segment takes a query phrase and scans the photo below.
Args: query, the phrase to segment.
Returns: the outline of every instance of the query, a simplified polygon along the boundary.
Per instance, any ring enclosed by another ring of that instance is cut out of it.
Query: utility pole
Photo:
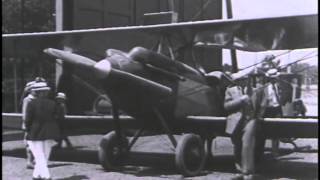
[[[63,29],[63,0],[55,0],[55,14],[54,12],[55,18],[55,30],[58,31],[62,31]],[[56,60],[55,71],[55,84],[57,87],[58,83],[58,82],[63,70],[62,67],[62,61],[59,59]]]
[[[231,55],[232,67],[232,73],[236,73],[238,70],[237,58],[236,54],[236,50],[232,49],[230,51]],[[233,18],[232,7],[232,5],[231,0],[226,0],[227,17],[229,19]]]
[[[175,12],[177,11],[175,11],[174,0],[168,0],[168,6],[170,11]]]

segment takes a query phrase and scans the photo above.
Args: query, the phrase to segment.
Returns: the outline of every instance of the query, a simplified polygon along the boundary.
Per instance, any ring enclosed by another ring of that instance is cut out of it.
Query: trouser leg
[[[35,165],[33,173],[33,177],[36,178],[50,178],[50,175],[49,170],[47,166],[47,163],[44,152],[44,142],[42,141],[28,141],[29,146],[31,150],[34,155],[36,164]]]
[[[274,156],[278,156],[279,154],[279,146],[280,142],[279,139],[273,139],[271,140],[272,142],[272,153]]]
[[[50,156],[52,148],[53,140],[45,140],[44,143],[44,152],[46,160],[49,161]]]
[[[241,139],[242,135],[241,131],[238,131],[234,133],[231,137],[232,143],[233,143],[234,153],[235,161],[237,167],[237,164],[241,166],[241,155],[242,145],[242,141]]]
[[[26,145],[26,149],[27,163],[29,165],[33,165],[34,163],[34,157],[31,150],[30,151],[29,145]]]
[[[27,133],[25,133],[24,136],[24,142],[26,150],[27,165],[33,165],[34,163],[34,157],[31,151],[26,139]]]
[[[281,106],[277,106],[279,107],[271,107],[267,108],[265,113],[265,117],[271,117],[269,118],[277,117],[281,117],[282,111]],[[279,152],[279,139],[273,139],[271,140],[272,142],[272,153],[274,156],[278,156]]]
[[[253,174],[255,171],[255,164],[254,162],[256,137],[255,136],[256,121],[254,120],[250,120],[245,126],[242,138],[242,153],[241,151],[242,159],[242,169],[244,174]]]
[[[262,158],[264,154],[265,145],[266,139],[262,131],[262,126],[261,122],[257,121],[256,134],[256,139],[255,156],[255,163],[258,164],[260,163]]]

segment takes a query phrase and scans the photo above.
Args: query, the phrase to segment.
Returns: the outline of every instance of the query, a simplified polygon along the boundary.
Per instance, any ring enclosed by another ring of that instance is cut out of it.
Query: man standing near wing
[[[264,97],[264,93],[263,88],[259,88],[255,90],[251,87],[250,77],[245,77],[249,75],[247,74],[235,73],[231,75],[233,82],[226,90],[225,95],[224,107],[228,114],[226,126],[226,133],[231,135],[231,139],[234,145],[235,163],[236,169],[242,173],[241,177],[236,177],[236,179],[254,179],[255,177],[257,163],[259,163],[260,158],[263,154],[264,147],[264,143],[259,142],[261,141],[260,134],[262,114],[264,113],[264,104],[266,104],[266,98]]]
[[[46,83],[44,78],[40,77],[36,77],[34,81],[31,81],[27,83],[21,97],[21,101],[20,103],[22,107],[22,130],[25,131],[24,137],[24,141],[26,149],[27,163],[27,169],[33,169],[34,167],[34,158],[32,153],[27,143],[26,139],[27,135],[26,128],[26,110],[31,101],[35,99],[36,97],[35,93],[33,90],[34,85],[38,82],[42,82]]]
[[[268,100],[265,112],[264,117],[272,118],[281,117],[282,115],[282,110],[280,102],[279,89],[280,91],[278,83],[276,79],[278,78],[279,74],[280,73],[276,70],[278,69],[271,69],[266,72],[266,75],[269,80],[269,81],[268,85],[266,89]],[[275,157],[279,156],[279,139],[272,139],[272,153]]]
[[[26,110],[26,120],[27,142],[35,158],[35,165],[33,173],[33,179],[51,179],[51,177],[47,164],[50,154],[52,141],[55,139],[59,139],[59,133],[60,135],[58,124],[55,117],[56,113],[56,107],[55,102],[49,99],[47,95],[50,90],[46,83],[42,82],[38,82],[33,85],[32,91],[35,93],[36,97],[35,99],[31,101]]]

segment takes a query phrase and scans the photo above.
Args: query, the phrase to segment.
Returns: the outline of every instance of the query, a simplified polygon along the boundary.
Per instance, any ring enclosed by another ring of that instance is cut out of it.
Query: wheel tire
[[[175,161],[177,168],[180,172],[182,174],[185,176],[194,176],[200,173],[204,166],[206,157],[205,156],[204,144],[200,137],[200,136],[195,135],[191,134],[184,134],[178,142],[176,149],[175,156]]]
[[[120,168],[121,164],[121,157],[126,154],[125,153],[125,148],[121,150],[119,147],[117,135],[116,135],[115,131],[113,131],[103,136],[103,137],[100,142],[99,148],[98,151],[98,158],[100,163],[105,170],[117,170]],[[128,143],[127,139],[123,137],[124,146],[127,147]]]

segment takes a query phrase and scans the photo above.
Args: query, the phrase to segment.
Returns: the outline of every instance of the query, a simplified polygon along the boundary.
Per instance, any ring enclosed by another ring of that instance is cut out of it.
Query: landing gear
[[[124,136],[121,140],[121,144],[120,144],[117,136],[114,130],[104,136],[100,142],[98,153],[99,162],[105,170],[118,170],[121,165],[121,161],[126,153],[127,153],[128,142],[126,138]]]
[[[175,153],[175,163],[180,173],[186,176],[194,176],[200,173],[204,166],[206,157],[203,143],[200,137],[196,135],[192,134],[184,134],[178,142]]]
[[[204,143],[200,136],[192,134],[185,134],[177,141],[173,135],[167,122],[159,111],[155,107],[154,112],[162,128],[175,149],[175,165],[182,175],[187,176],[194,176],[200,173],[204,166],[205,165],[206,155],[204,147]],[[111,132],[104,136],[100,142],[99,150],[98,153],[99,161],[102,166],[105,170],[118,170],[123,165],[127,155],[132,147],[143,132],[146,127],[142,127],[134,136],[129,143],[126,137],[124,137],[120,127],[119,121],[119,117],[117,111],[115,111],[114,115],[116,130]]]

